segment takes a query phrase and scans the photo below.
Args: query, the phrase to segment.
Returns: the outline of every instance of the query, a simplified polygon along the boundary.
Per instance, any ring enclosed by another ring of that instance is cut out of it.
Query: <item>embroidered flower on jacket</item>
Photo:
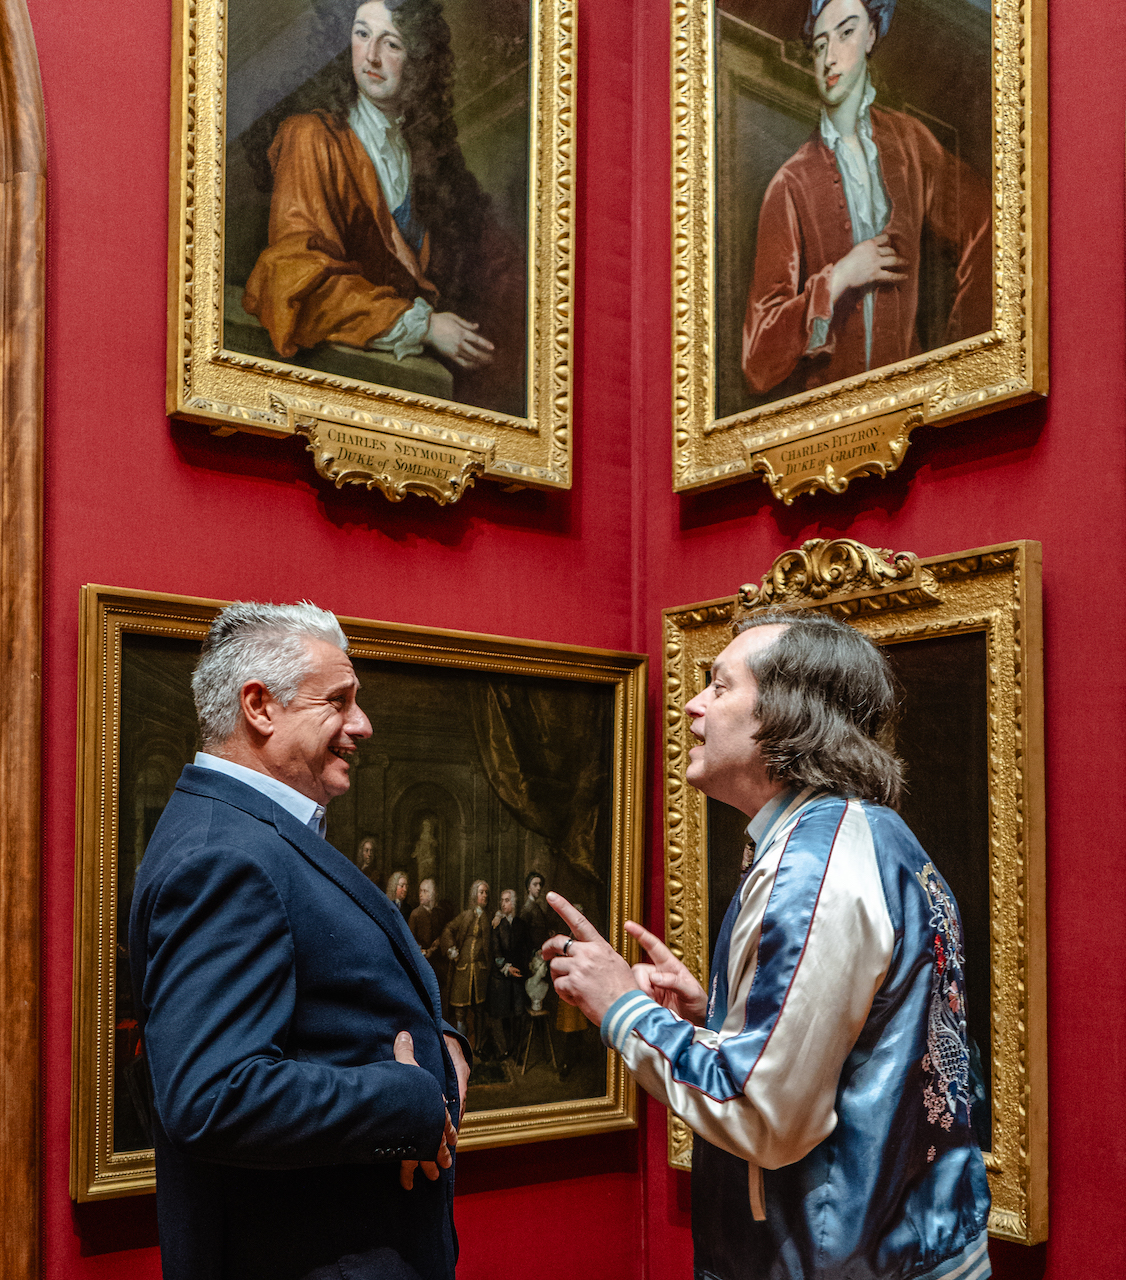
[[[947,1131],[951,1129],[959,1104],[969,1107],[969,1060],[965,1014],[962,940],[957,911],[949,892],[932,863],[928,862],[916,876],[927,897],[931,913],[929,923],[935,930],[933,941],[934,961],[930,1002],[928,1013],[927,1048],[921,1063],[922,1071],[931,1078],[923,1092],[923,1102],[929,1123],[938,1125]]]

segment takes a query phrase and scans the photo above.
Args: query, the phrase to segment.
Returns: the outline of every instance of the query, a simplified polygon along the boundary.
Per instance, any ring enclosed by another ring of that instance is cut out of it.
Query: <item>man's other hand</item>
[[[555,990],[565,1001],[577,1006],[597,1027],[611,1005],[622,995],[638,986],[628,964],[569,901],[557,893],[549,891],[547,901],[571,930],[573,936],[569,939],[559,934],[547,940],[542,949],[543,958],[549,961]]]
[[[640,945],[650,958],[650,963],[641,963],[633,966],[633,976],[642,991],[660,1004],[694,1025],[704,1026],[707,1014],[707,993],[683,963],[676,959],[663,941],[642,926],[632,921],[627,921],[624,928]]]
[[[433,1182],[440,1176],[440,1168],[447,1169],[452,1165],[452,1149],[456,1145],[457,1133],[447,1110],[443,1136],[435,1161],[403,1160],[400,1164],[400,1185],[408,1191],[412,1189],[415,1171],[420,1165],[425,1176]],[[402,1031],[396,1037],[393,1051],[396,1061],[418,1067],[413,1051],[413,1040],[408,1032]],[[463,1064],[464,1057],[457,1048]],[[458,1064],[455,1058],[455,1071]]]
[[[455,1037],[445,1034],[444,1039],[452,1060],[457,1078],[460,1101],[460,1109],[457,1128],[460,1129],[465,1110],[470,1067],[464,1056],[460,1043]]]

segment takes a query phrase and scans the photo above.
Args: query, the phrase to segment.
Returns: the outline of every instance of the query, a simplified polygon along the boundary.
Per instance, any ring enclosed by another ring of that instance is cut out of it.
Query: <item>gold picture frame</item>
[[[814,608],[836,614],[888,649],[904,696],[898,749],[907,761],[909,794],[903,810],[926,846],[965,811],[964,858],[948,869],[930,849],[961,900],[969,958],[988,997],[976,1012],[970,988],[971,1036],[977,1026],[989,1099],[982,1142],[993,1200],[989,1230],[997,1237],[1033,1245],[1047,1238],[1047,1152],[1045,842],[1040,543],[1021,541],[928,558],[870,548],[848,539],[811,541],[778,557],[760,586],[747,585],[730,597],[663,610],[666,886],[666,935],[671,948],[703,983],[707,982],[714,914],[726,904],[722,885],[711,885],[709,868],[724,865],[728,894],[737,877],[745,815],[733,822],[685,780],[691,739],[685,705],[705,687],[711,662],[728,643],[734,621],[760,608]],[[679,1169],[691,1167],[691,1134],[681,1121],[669,1116],[669,1163]],[[735,844],[733,870],[727,850],[709,842],[713,826]]]
[[[444,259],[458,307],[498,344],[485,383],[428,347],[403,357],[325,338],[306,348],[276,320],[314,287],[284,262],[251,302],[244,288],[269,237],[271,166],[269,144],[289,106],[306,123],[315,119],[322,80],[339,97],[338,78],[355,88],[345,53],[352,7],[344,0],[331,25],[326,15],[335,0],[173,0],[167,409],[170,415],[207,425],[220,437],[241,430],[274,437],[304,436],[318,473],[338,486],[359,483],[396,501],[410,492],[453,503],[482,475],[511,486],[571,487],[574,217],[574,0],[528,0],[527,19],[514,23],[512,5],[471,6],[466,0],[444,0],[459,75],[454,80],[452,117],[459,140],[451,145],[484,195],[472,195],[481,225],[472,251],[451,248]],[[430,241],[409,217],[416,190],[409,186],[403,234],[395,228],[379,181],[343,115],[335,129],[345,141],[329,177],[370,197],[389,280],[368,281],[358,250],[309,211],[300,214],[318,229],[305,240],[329,279],[349,279],[377,293],[424,291]],[[347,306],[325,303],[306,337],[335,332],[359,344],[368,339],[344,332],[362,303],[345,298]],[[301,157],[310,156],[315,138],[302,136]],[[296,349],[283,358],[274,341]]]
[[[897,293],[894,341],[879,343],[880,321],[867,320],[872,363],[865,367],[863,290],[847,290],[830,304],[812,299],[822,254],[829,263],[851,243],[852,226],[831,152],[817,137],[820,105],[812,63],[793,3],[776,0],[672,0],[671,13],[673,200],[673,489],[678,492],[722,485],[760,473],[781,501],[821,488],[840,493],[860,474],[885,475],[900,465],[915,426],[948,424],[1047,394],[1047,121],[1046,5],[1044,0],[997,0],[991,6],[948,0],[940,37],[922,0],[901,0],[870,57],[876,107],[928,164],[942,165],[956,214],[913,207],[906,182],[890,178],[887,230],[918,293],[915,313]],[[784,303],[799,303],[805,291],[811,316],[830,306],[827,335],[782,323]],[[772,193],[766,227],[759,221],[769,184]],[[972,278],[973,306],[958,308]]]
[[[404,866],[421,879],[415,828],[429,814],[432,834],[445,835],[446,857],[431,875],[459,912],[472,882],[482,875],[491,881],[494,907],[503,887],[515,887],[523,900],[527,862],[584,907],[621,953],[637,957],[623,924],[640,911],[647,657],[639,655],[341,617],[376,732],[359,747],[350,792],[329,808],[329,840],[359,864],[369,838],[382,848],[385,865],[367,872],[382,887],[391,867]],[[131,880],[152,827],[197,744],[189,681],[206,630],[224,602],[90,585],[82,589],[70,1196],[80,1202],[145,1193],[155,1186],[154,1154],[145,1118],[147,1080],[128,978],[128,902]],[[602,1046],[595,1026],[559,1026],[549,997],[550,1016],[525,1022],[527,1040],[478,1084],[471,1078],[468,1108],[459,1145],[462,1150],[547,1140],[636,1127],[636,1087],[617,1056]],[[557,707],[561,732],[596,744],[582,774],[597,821],[568,844],[525,826],[489,780],[489,764],[454,722],[470,721],[475,689],[539,690],[538,709]],[[556,1069],[568,1051],[578,1059],[564,1079]]]

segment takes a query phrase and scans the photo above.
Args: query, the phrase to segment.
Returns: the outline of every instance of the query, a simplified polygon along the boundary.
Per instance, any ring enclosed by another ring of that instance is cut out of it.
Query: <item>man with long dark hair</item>
[[[595,1020],[636,1079],[694,1130],[692,1211],[698,1280],[982,1280],[991,1273],[986,1243],[989,1196],[983,1160],[971,1127],[961,925],[955,902],[939,872],[893,809],[902,786],[901,765],[890,749],[895,690],[885,656],[858,631],[826,615],[808,611],[754,615],[713,664],[710,684],[686,707],[697,743],[691,750],[687,779],[707,795],[739,808],[750,818],[743,874],[721,928],[706,991],[657,937],[630,921],[626,926],[653,961],[630,968],[571,905],[555,894],[551,903],[574,932],[546,943],[557,993]]]
[[[495,348],[477,316],[488,316],[501,276],[520,271],[489,214],[489,201],[462,156],[452,112],[453,57],[449,29],[437,0],[368,0],[334,7],[337,20],[347,17],[351,43],[327,68],[248,130],[247,154],[261,184],[272,190],[269,239],[247,282],[243,306],[263,322],[279,355],[288,358],[325,340],[404,356],[421,354],[425,347],[464,374],[481,370],[493,363]]]

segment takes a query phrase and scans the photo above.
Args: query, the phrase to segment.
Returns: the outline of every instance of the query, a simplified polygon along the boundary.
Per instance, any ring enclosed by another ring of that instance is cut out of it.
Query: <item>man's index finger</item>
[[[565,898],[553,890],[546,895],[553,908],[561,917],[570,928],[576,939],[580,941],[592,941],[602,937],[590,922]]]

